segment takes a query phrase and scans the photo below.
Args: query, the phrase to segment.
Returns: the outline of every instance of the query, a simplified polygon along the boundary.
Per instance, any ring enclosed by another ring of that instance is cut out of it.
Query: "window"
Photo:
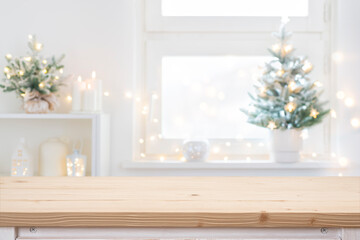
[[[138,10],[138,15],[142,20],[138,25],[137,83],[139,95],[146,96],[145,101],[138,102],[136,111],[137,119],[135,139],[135,161],[177,161],[182,160],[181,150],[183,139],[200,137],[209,139],[212,147],[212,153],[209,158],[210,161],[223,160],[267,160],[267,130],[250,125],[246,121],[246,116],[238,110],[243,107],[247,107],[250,101],[247,92],[252,92],[252,87],[257,77],[261,72],[261,66],[272,57],[267,50],[275,42],[270,33],[277,30],[281,16],[286,15],[290,17],[288,28],[294,32],[292,42],[298,55],[307,55],[316,68],[311,76],[323,83],[326,87],[324,97],[329,94],[329,85],[327,63],[329,56],[329,43],[328,22],[324,17],[327,1],[291,0],[166,0],[145,0],[141,5],[145,11]],[[329,152],[329,122],[310,130],[304,140],[304,156],[321,157]]]
[[[161,0],[161,10],[162,16],[183,16],[181,17],[197,16],[201,17],[208,16],[255,16],[259,17],[270,16],[299,16],[303,17],[308,16],[308,0],[274,0],[270,1],[266,0],[254,0],[250,1],[246,0]]]

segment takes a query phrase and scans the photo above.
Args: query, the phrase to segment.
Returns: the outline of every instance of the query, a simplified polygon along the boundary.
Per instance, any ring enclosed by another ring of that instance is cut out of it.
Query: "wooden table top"
[[[360,227],[360,177],[84,177],[80,178],[66,177],[0,177],[0,226],[75,227]]]

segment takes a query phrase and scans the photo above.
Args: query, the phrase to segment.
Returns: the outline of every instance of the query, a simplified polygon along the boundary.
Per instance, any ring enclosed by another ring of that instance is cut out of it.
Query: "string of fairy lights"
[[[135,94],[131,91],[126,91],[124,94],[124,98],[133,101],[138,104],[142,115],[147,116],[150,112],[150,108],[148,103],[145,103],[144,98],[139,94]],[[353,97],[343,91],[338,91],[336,94],[336,98],[348,108],[353,108],[355,105],[355,101]],[[338,156],[334,151],[330,155],[332,159],[337,159],[339,166],[344,167],[348,166],[349,160],[343,156]],[[334,52],[331,59],[337,64],[343,62],[344,58],[343,53],[339,52]],[[178,160],[184,162],[186,161],[184,157],[181,153],[181,146],[174,146],[173,149],[174,154],[178,156]],[[360,119],[356,116],[351,118],[349,124],[355,129],[360,129]],[[155,142],[163,138],[160,132],[159,134],[155,134],[148,137],[148,141]],[[285,111],[291,112],[295,110],[296,106],[293,102],[289,102],[285,107]],[[212,147],[211,153],[216,154],[220,154],[222,150],[220,144]],[[161,97],[156,93],[152,93],[150,97],[151,101],[158,101]],[[310,71],[313,67],[311,63],[307,61],[304,66],[304,71]],[[309,139],[308,129],[304,129],[301,135],[302,139]],[[158,159],[161,163],[167,160],[167,155],[165,154],[158,155]],[[319,113],[316,109],[312,109],[310,113],[310,117],[316,118]],[[153,124],[159,124],[160,120],[159,118],[152,116],[150,120]],[[337,114],[333,108],[330,112],[330,117],[336,120]],[[270,121],[267,127],[272,130],[276,128],[275,122]],[[138,144],[143,145],[146,143],[146,139],[142,137],[137,140]],[[291,51],[293,47],[290,45],[285,45],[283,51]],[[225,148],[232,146],[232,141],[227,141],[223,144]],[[145,152],[141,152],[139,155],[141,159],[146,159],[147,156]],[[250,142],[246,142],[244,143],[247,148],[251,148],[254,144]],[[316,159],[320,154],[313,152],[310,157]],[[223,158],[224,162],[228,162],[230,157],[226,154]],[[314,84],[320,88],[323,84],[317,80]],[[256,145],[259,147],[264,147],[266,143],[261,142]],[[107,97],[110,96],[109,90],[102,93]],[[250,161],[253,159],[249,156],[245,157],[245,161]],[[67,96],[67,100],[71,103],[71,96]],[[275,51],[279,46],[275,45],[272,47]],[[235,140],[243,140],[242,138],[237,136]],[[342,176],[343,172],[339,172],[338,175]],[[281,71],[276,74],[283,74]],[[266,88],[261,91],[266,91]],[[291,89],[291,83],[289,85]]]

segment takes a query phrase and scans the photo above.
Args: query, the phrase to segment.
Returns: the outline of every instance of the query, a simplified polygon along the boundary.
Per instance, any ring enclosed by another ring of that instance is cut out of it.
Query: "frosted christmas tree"
[[[324,109],[325,102],[321,102],[319,98],[323,91],[317,91],[321,85],[319,81],[310,80],[309,75],[313,68],[312,64],[304,57],[293,56],[294,49],[292,45],[288,43],[292,34],[285,30],[286,21],[283,21],[278,32],[272,34],[279,40],[269,51],[274,58],[265,64],[265,68],[255,87],[256,95],[248,93],[253,101],[247,110],[241,110],[248,115],[248,122],[261,127],[266,127],[270,129],[299,129],[312,126],[321,122],[324,117],[329,113],[329,109]]]

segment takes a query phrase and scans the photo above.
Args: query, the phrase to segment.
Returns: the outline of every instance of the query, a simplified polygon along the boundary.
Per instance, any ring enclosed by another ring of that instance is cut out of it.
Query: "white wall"
[[[354,130],[350,124],[350,119],[354,117],[360,118],[360,76],[359,72],[360,62],[360,17],[359,13],[360,5],[360,1],[352,0],[339,0],[337,3],[336,39],[335,50],[344,53],[344,61],[338,64],[336,71],[338,89],[343,91],[349,96],[355,99],[355,106],[351,109],[344,107],[344,104],[340,102],[338,106],[338,152],[342,155],[346,156],[350,161],[351,165],[349,174],[360,175],[360,130]]]
[[[98,76],[104,80],[104,90],[110,91],[110,97],[104,98],[104,108],[106,112],[111,114],[112,121],[111,128],[111,171],[113,175],[215,175],[335,175],[337,171],[270,171],[262,170],[249,172],[245,170],[210,171],[204,170],[181,170],[177,171],[163,170],[128,170],[120,168],[122,160],[131,158],[132,126],[132,107],[130,101],[124,99],[123,93],[132,88],[133,51],[134,43],[133,29],[134,13],[133,0],[64,0],[60,1],[38,0],[13,0],[9,1],[1,0],[0,4],[1,8],[0,21],[1,25],[0,40],[0,56],[10,53],[15,56],[24,54],[26,47],[27,35],[31,33],[36,34],[40,42],[43,42],[45,46],[44,51],[46,55],[66,53],[65,63],[65,74],[80,74],[84,76],[89,76],[92,70],[96,70]],[[338,70],[338,75],[341,80],[338,87],[352,94],[358,104],[360,101],[360,96],[357,92],[360,88],[360,81],[357,69],[360,65],[360,17],[357,11],[360,7],[360,2],[355,0],[341,0],[338,4],[339,23],[338,21],[339,36],[337,49],[344,51],[345,55],[345,60]],[[358,158],[360,151],[356,143],[360,141],[360,134],[349,127],[349,110],[339,110],[339,117],[341,137],[339,141],[341,147],[339,151],[354,161]],[[20,112],[20,102],[11,94],[0,93],[0,113],[9,112]],[[62,105],[58,111],[65,112],[70,111],[70,107],[63,97]],[[1,57],[0,66],[4,66],[5,60]],[[360,105],[356,106],[358,113],[360,118]],[[0,133],[1,138],[7,137]],[[354,171],[350,174],[360,174]]]

